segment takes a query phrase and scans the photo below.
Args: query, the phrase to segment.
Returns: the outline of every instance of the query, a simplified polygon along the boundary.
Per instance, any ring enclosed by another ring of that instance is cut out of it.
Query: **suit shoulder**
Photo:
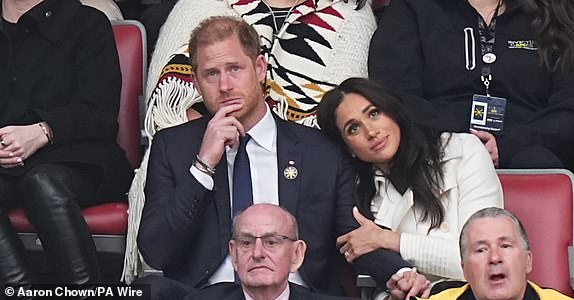
[[[181,138],[181,136],[188,136],[192,133],[196,133],[203,134],[210,118],[205,116],[198,119],[186,122],[170,127],[164,128],[156,132],[155,136],[161,136],[165,138],[170,138],[174,137],[177,138]]]
[[[186,297],[186,300],[218,300],[222,299],[237,300],[243,300],[244,296],[240,285],[229,282],[223,282],[212,285],[206,287]]]
[[[308,299],[321,300],[348,300],[359,299],[354,298],[335,296],[326,295],[315,293],[307,288],[290,282],[289,284],[290,288],[290,295],[289,300],[304,300]]]
[[[320,129],[306,126],[293,122],[285,121],[295,134],[302,140],[306,142],[320,144],[325,144],[330,146],[336,144],[332,141],[323,133],[322,133]]]

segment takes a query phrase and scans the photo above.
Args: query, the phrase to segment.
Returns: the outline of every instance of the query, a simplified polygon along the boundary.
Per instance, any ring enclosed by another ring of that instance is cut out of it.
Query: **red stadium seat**
[[[528,279],[543,287],[555,289],[569,296],[574,298],[574,250],[573,246],[574,226],[573,212],[574,194],[574,176],[570,171],[561,169],[536,169],[504,170],[496,170],[503,188],[505,208],[514,213],[521,221],[527,231],[533,255],[533,271],[529,274]],[[361,295],[363,299],[369,299],[372,292],[376,286],[376,282],[370,276],[360,274],[356,279],[357,286],[361,288]],[[342,278],[348,291],[354,294],[354,288],[349,288],[348,275]]]
[[[112,21],[112,23],[118,51],[122,76],[122,82],[120,106],[118,118],[119,128],[117,141],[124,150],[132,168],[136,169],[142,160],[140,115],[144,83],[147,58],[145,40],[145,30],[141,22],[130,20]],[[123,257],[125,249],[125,238],[127,230],[128,211],[127,199],[111,199],[109,203],[83,209],[82,213],[91,232],[98,252],[119,254]],[[13,209],[9,216],[12,223],[19,234],[27,250],[42,250],[42,246],[33,226],[29,221],[23,209]]]
[[[573,268],[569,266],[569,252],[572,252],[573,234],[573,174],[566,170],[499,170],[498,174],[503,188],[505,208],[514,213],[523,223],[528,234],[533,255],[533,270],[527,278],[543,287],[553,288],[569,296],[574,296],[574,292],[571,286]]]

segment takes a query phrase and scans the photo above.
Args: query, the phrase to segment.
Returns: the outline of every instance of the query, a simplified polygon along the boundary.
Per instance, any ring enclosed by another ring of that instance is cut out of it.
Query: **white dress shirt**
[[[246,148],[249,158],[252,181],[253,199],[253,204],[264,203],[270,203],[279,205],[278,186],[277,153],[277,129],[275,121],[269,108],[267,107],[265,116],[252,128],[247,133],[253,138],[247,143]],[[229,254],[226,259],[209,280],[210,284],[221,282],[234,282],[234,271]],[[226,154],[228,173],[229,193],[231,212],[233,212],[233,201],[232,197],[233,185],[233,170],[235,157],[240,143],[237,143],[231,147],[226,147]],[[205,187],[209,190],[213,190],[214,184],[212,177],[200,171],[193,164],[189,170],[195,178]],[[290,274],[289,280],[302,286],[306,286],[298,272]]]

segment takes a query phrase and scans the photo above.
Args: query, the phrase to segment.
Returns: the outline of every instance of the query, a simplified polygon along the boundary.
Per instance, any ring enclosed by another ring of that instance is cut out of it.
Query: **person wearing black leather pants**
[[[39,283],[27,261],[23,246],[8,217],[9,211],[15,207],[23,207],[37,232],[46,255],[54,270],[54,283],[69,284],[99,283],[100,279],[95,246],[81,212],[81,208],[112,200],[125,199],[133,173],[122,150],[116,142],[118,126],[117,122],[121,85],[118,55],[111,25],[105,15],[90,7],[82,6],[78,0],[1,0],[0,41],[0,284],[28,284]]]
[[[22,245],[7,216],[8,209],[17,205],[23,207],[26,211],[30,220],[34,224],[45,251],[59,280],[66,283],[81,284],[99,281],[99,274],[94,245],[85,222],[81,214],[80,205],[81,201],[88,198],[90,194],[94,192],[98,182],[93,179],[93,172],[83,166],[79,166],[60,164],[39,164],[20,176],[0,176],[0,191],[7,191],[0,200],[2,205],[0,219],[0,252],[3,256],[0,260],[0,271],[1,281],[16,284],[33,283],[33,276],[26,265],[26,261],[22,254]]]

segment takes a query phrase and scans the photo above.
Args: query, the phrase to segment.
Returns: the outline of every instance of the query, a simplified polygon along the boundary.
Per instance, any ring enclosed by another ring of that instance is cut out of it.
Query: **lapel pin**
[[[286,167],[283,172],[284,177],[289,180],[294,180],[298,175],[298,171],[296,167],[294,167],[295,162],[291,160],[287,163],[290,165]]]

